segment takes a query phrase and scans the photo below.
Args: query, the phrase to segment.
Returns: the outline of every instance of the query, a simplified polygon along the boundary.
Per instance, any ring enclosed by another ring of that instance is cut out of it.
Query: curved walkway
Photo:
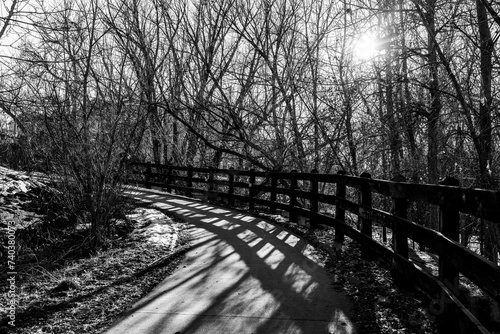
[[[349,315],[351,307],[345,295],[334,290],[332,285],[333,280],[314,257],[314,250],[306,242],[283,227],[272,224],[252,215],[211,205],[197,200],[148,189],[133,188],[127,192],[134,198],[155,204],[156,208],[174,213],[190,224],[188,230],[191,235],[193,248],[187,252],[183,264],[150,293],[134,305],[127,315],[114,324],[106,333],[111,334],[147,334],[160,333],[171,334],[278,333],[357,333]]]

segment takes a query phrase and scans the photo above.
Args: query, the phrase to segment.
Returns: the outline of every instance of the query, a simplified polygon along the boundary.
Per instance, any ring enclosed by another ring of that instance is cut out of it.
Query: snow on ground
[[[31,176],[24,172],[16,171],[0,166],[0,196],[8,196],[15,195],[19,193],[26,193],[31,189],[43,186],[44,184],[36,179],[37,177]]]
[[[127,215],[127,218],[133,221],[136,228],[130,235],[130,238],[134,239],[145,239],[146,242],[165,246],[172,250],[176,246],[180,228],[179,224],[174,222],[171,218],[156,209],[148,208],[137,208]]]

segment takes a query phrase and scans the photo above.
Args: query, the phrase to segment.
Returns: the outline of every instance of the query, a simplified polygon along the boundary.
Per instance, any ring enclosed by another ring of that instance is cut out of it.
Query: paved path
[[[285,228],[272,224],[249,214],[218,207],[195,200],[153,190],[135,188],[129,191],[134,198],[155,203],[154,207],[176,213],[190,224],[189,230],[194,247],[187,253],[183,264],[148,295],[137,303],[124,318],[114,324],[107,334],[179,334],[198,333],[202,334],[299,333],[315,334],[328,333],[357,333],[349,317],[351,305],[343,294],[334,291],[332,278],[320,265],[311,246]]]

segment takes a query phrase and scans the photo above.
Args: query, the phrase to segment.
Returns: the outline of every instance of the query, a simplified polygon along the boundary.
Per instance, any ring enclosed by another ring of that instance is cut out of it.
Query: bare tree
[[[139,145],[144,129],[145,119],[135,111],[140,108],[141,100],[135,97],[136,83],[128,77],[124,68],[127,61],[118,54],[100,21],[100,3],[96,0],[89,2],[65,2],[54,9],[46,12],[36,28],[37,40],[26,40],[21,54],[24,63],[30,64],[25,70],[28,78],[22,93],[31,99],[38,109],[38,116],[30,127],[46,140],[38,142],[34,149],[46,158],[50,165],[57,186],[62,191],[60,200],[71,213],[90,223],[90,245],[95,248],[100,246],[109,233],[110,219],[119,207],[119,185],[125,170],[125,160]]]

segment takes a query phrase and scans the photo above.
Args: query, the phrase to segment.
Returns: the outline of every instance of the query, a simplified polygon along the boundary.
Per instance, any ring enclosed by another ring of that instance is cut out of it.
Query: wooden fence
[[[360,244],[363,258],[382,260],[390,265],[396,282],[407,287],[416,287],[435,301],[432,312],[439,315],[439,321],[445,333],[491,333],[473,315],[459,290],[459,279],[464,277],[476,285],[496,302],[500,304],[500,268],[494,263],[477,254],[459,243],[460,213],[467,214],[496,224],[500,224],[500,191],[492,191],[459,187],[457,179],[447,178],[438,185],[414,184],[406,182],[402,176],[390,181],[372,179],[369,173],[363,173],[359,177],[346,175],[343,171],[333,174],[287,172],[265,172],[252,170],[216,169],[181,167],[143,163],[130,164],[130,183],[138,183],[150,188],[154,186],[191,196],[201,194],[210,199],[224,199],[230,206],[236,203],[247,203],[249,211],[261,207],[268,207],[271,215],[280,210],[287,211],[291,222],[297,222],[300,217],[307,217],[311,229],[324,224],[335,229],[335,242],[343,242],[345,235]],[[408,206],[418,200],[439,207],[439,231],[418,224],[408,219]],[[409,259],[409,239],[427,248],[438,256],[438,273],[435,275],[421,268]],[[374,224],[392,232],[392,244],[388,245],[373,238]],[[392,207],[385,211],[377,207],[375,202],[380,203],[381,198]],[[327,206],[332,207],[331,212],[324,212],[319,209]],[[357,224],[349,223],[352,215]]]

